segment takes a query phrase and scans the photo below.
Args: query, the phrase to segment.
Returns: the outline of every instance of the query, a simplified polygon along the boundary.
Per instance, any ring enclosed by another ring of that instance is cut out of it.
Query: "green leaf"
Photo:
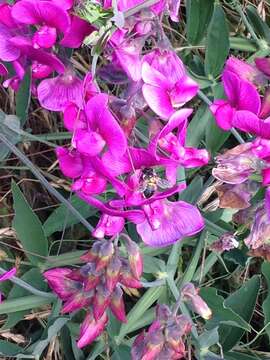
[[[45,330],[43,336],[43,340],[39,340],[33,351],[33,355],[37,357],[40,356],[45,349],[48,345],[53,337],[57,335],[64,325],[69,321],[69,317],[59,317],[54,321],[50,324],[48,324],[48,326]]]
[[[186,4],[187,20],[187,38],[190,44],[195,45],[199,44],[201,40],[202,40],[204,36],[212,14],[214,1],[212,0],[187,0]]]
[[[144,273],[149,273],[154,274],[160,272],[164,272],[166,267],[164,261],[160,259],[156,258],[152,256],[147,255],[143,255],[144,271]]]
[[[15,216],[12,224],[14,229],[15,229],[18,237],[22,244],[27,256],[34,266],[44,261],[42,257],[47,257],[48,253],[48,243],[43,230],[42,225],[38,217],[33,211],[27,202],[24,196],[15,182],[12,182],[12,190],[14,205]],[[38,256],[32,255],[37,254]]]
[[[32,268],[24,274],[21,278],[23,280],[34,287],[42,291],[46,291],[47,287],[47,285],[44,280],[40,272],[37,268]],[[1,329],[8,329],[14,327],[19,321],[23,319],[24,315],[28,313],[30,309],[23,311],[19,311],[8,314],[8,317],[6,322],[3,328]],[[28,291],[17,285],[14,285],[9,294],[7,300],[14,299],[18,299],[23,297],[29,295],[29,291]]]
[[[29,103],[30,105],[31,93],[31,72],[29,69],[29,71],[25,73],[24,77],[20,85],[19,91],[16,94],[16,114],[20,120],[22,126],[26,121],[28,113]]]
[[[0,353],[1,355],[10,356],[14,356],[18,354],[19,353],[23,352],[23,348],[22,348],[19,346],[10,342],[2,340],[0,340]]]
[[[3,301],[0,305],[0,315],[5,314],[31,309],[52,303],[55,300],[52,298],[46,298],[42,296],[33,295],[31,296],[26,296],[16,299],[7,300]]]
[[[270,321],[270,263],[268,262],[264,262],[262,265],[262,273],[266,279],[268,292],[267,291],[267,296],[264,301],[262,307],[263,307],[264,319],[264,325],[268,324]],[[266,327],[266,332],[269,338],[270,338],[270,325]]]
[[[20,130],[20,122],[18,118],[16,116],[12,115],[7,115],[2,111],[0,109],[0,132],[8,138],[10,142],[14,145],[20,141],[20,135],[16,132],[12,131],[12,128]],[[6,145],[2,142],[0,142],[0,161],[2,161],[7,158],[8,154],[9,155],[10,151]]]
[[[131,330],[139,319],[144,316],[145,311],[149,309],[154,302],[157,301],[163,291],[164,287],[160,285],[160,287],[151,288],[145,292],[145,293],[129,312],[127,316],[127,322],[126,324],[122,324],[119,333],[118,337],[115,340],[117,344],[120,344],[122,340]]]
[[[250,322],[255,306],[260,286],[260,277],[256,275],[250,279],[238,290],[231,295],[226,299],[224,304],[232,310],[248,323]],[[223,351],[228,351],[232,349],[240,340],[244,333],[244,329],[238,328],[232,328],[227,325],[222,325],[219,330],[220,338],[220,342],[223,347]]]
[[[203,139],[205,138],[206,130],[210,120],[212,121],[212,116],[208,106],[204,104],[203,103],[198,109],[195,115],[189,124],[187,132],[187,138],[186,145],[192,147],[198,147]]]
[[[249,324],[230,308],[225,305],[225,301],[222,296],[217,294],[217,289],[208,287],[210,288],[200,288],[200,295],[205,301],[211,309],[213,314],[211,319],[206,322],[206,329],[210,330],[215,328],[221,324],[227,324],[231,326],[243,328],[244,330],[249,331],[251,329]]]
[[[187,201],[187,202],[195,204],[202,192],[203,188],[203,178],[200,176],[196,176],[184,191],[180,193],[179,198],[181,200]]]
[[[78,218],[70,214],[65,204],[61,204],[47,219],[43,225],[43,228],[46,236],[50,236],[52,234],[57,231],[62,231],[63,227],[68,228],[78,223],[79,222]],[[80,212],[80,213],[85,219],[89,217],[94,215],[98,210],[92,207],[84,201],[80,199],[75,195],[73,195],[70,200],[73,207]]]
[[[213,345],[218,343],[219,339],[218,331],[218,327],[216,327],[208,331],[204,331],[198,338],[198,340],[201,350],[204,351],[209,348]]]
[[[230,47],[229,38],[229,33],[225,15],[221,5],[218,3],[214,3],[214,9],[210,24],[209,25],[207,33],[206,45],[205,66],[205,71],[209,78],[216,78],[221,72],[229,52],[229,45]]]
[[[224,354],[224,359],[229,360],[258,360],[267,359],[257,356],[259,355],[253,356],[243,353],[237,352],[229,352]]]
[[[250,22],[257,35],[268,42],[270,42],[270,30],[266,23],[266,22],[263,21],[259,15],[255,7],[251,5],[248,5],[246,9],[248,19]]]
[[[112,360],[123,360],[123,359],[127,360],[131,360],[131,350],[128,346],[124,345],[120,345],[122,346],[116,347],[114,352],[112,356]]]

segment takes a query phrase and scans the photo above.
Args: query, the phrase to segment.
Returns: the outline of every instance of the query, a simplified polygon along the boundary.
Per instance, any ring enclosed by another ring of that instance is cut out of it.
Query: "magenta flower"
[[[117,157],[121,156],[126,152],[127,144],[126,138],[120,126],[111,113],[108,106],[109,97],[105,94],[99,94],[89,100],[86,105],[85,111],[87,119],[87,124],[85,129],[79,129],[75,131],[73,142],[79,152],[85,155],[92,156],[96,156],[102,152],[106,144],[110,153]]]
[[[106,236],[110,236],[110,237],[120,233],[123,230],[125,222],[123,217],[113,216],[108,215],[106,214],[102,214],[98,223],[95,229],[92,233],[93,236],[100,239],[104,238]]]
[[[18,23],[29,25],[35,25],[46,26],[61,32],[64,33],[70,26],[70,19],[68,14],[66,10],[59,6],[53,1],[49,1],[27,0],[20,0],[14,4],[11,11],[13,19]]]
[[[71,24],[69,28],[66,30],[63,38],[60,42],[60,45],[70,48],[79,48],[82,44],[85,38],[92,33],[95,29],[92,25],[77,16],[73,15],[74,16],[70,16],[71,20]]]
[[[39,84],[37,88],[38,98],[40,103],[43,108],[54,111],[63,111],[70,102],[74,102],[80,106],[82,105],[83,97],[83,84],[81,80],[75,75],[74,71],[70,69],[66,69],[65,73],[54,78],[46,79]]]
[[[225,130],[229,130],[233,127],[237,128],[245,132],[251,133],[266,139],[270,139],[270,125],[268,119],[264,120],[260,119],[259,117],[261,109],[261,103],[260,96],[254,85],[247,81],[243,80],[234,73],[226,70],[223,74],[222,79],[227,100],[215,100],[213,104],[210,108],[214,116],[219,127]]]
[[[88,312],[83,323],[82,324],[80,330],[79,339],[77,342],[77,347],[82,348],[94,341],[96,338],[100,336],[106,326],[108,322],[108,317],[106,313],[106,311],[103,315],[99,320],[95,320],[91,312]]]
[[[0,276],[0,282],[1,282],[11,279],[16,273],[16,269],[15,267],[11,269],[12,270],[7,271],[1,275]],[[1,292],[0,294],[0,304],[1,302]]]
[[[154,50],[143,58],[142,73],[142,78],[144,83],[142,89],[145,100],[151,109],[164,120],[166,120],[172,115],[174,111],[178,109],[197,94],[198,88],[197,83],[187,76],[184,66],[182,62],[175,53],[169,50]]]

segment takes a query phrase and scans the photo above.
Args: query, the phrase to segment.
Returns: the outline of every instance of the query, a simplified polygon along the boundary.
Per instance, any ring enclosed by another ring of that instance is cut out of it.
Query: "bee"
[[[140,180],[140,192],[142,192],[144,197],[148,199],[149,198],[153,196],[154,194],[158,189],[158,188],[163,189],[167,189],[171,187],[171,186],[170,182],[164,179],[161,179],[156,173],[154,169],[150,168],[144,168],[141,175]]]

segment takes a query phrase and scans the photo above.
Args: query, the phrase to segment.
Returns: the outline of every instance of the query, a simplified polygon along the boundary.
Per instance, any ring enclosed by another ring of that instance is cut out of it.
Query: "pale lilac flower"
[[[217,252],[229,251],[233,249],[238,248],[239,244],[232,233],[224,233],[218,240],[211,244],[210,249]]]

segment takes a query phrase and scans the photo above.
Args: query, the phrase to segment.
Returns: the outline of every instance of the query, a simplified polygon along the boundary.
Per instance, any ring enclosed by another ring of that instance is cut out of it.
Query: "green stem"
[[[15,146],[2,134],[0,132],[0,140],[19,158],[31,171],[40,181],[48,191],[49,192],[62,203],[66,205],[69,210],[89,231],[93,231],[93,228],[83,216],[74,208],[70,202],[61,195],[58,191],[54,189],[51,185],[46,179],[25,155]]]
[[[12,276],[12,277],[8,279],[15,284],[21,287],[35,295],[47,298],[53,299],[57,298],[51,293],[49,293],[41,291],[31,286],[31,285],[20,279],[15,276]],[[8,271],[0,267],[0,274],[3,274],[7,272]]]

